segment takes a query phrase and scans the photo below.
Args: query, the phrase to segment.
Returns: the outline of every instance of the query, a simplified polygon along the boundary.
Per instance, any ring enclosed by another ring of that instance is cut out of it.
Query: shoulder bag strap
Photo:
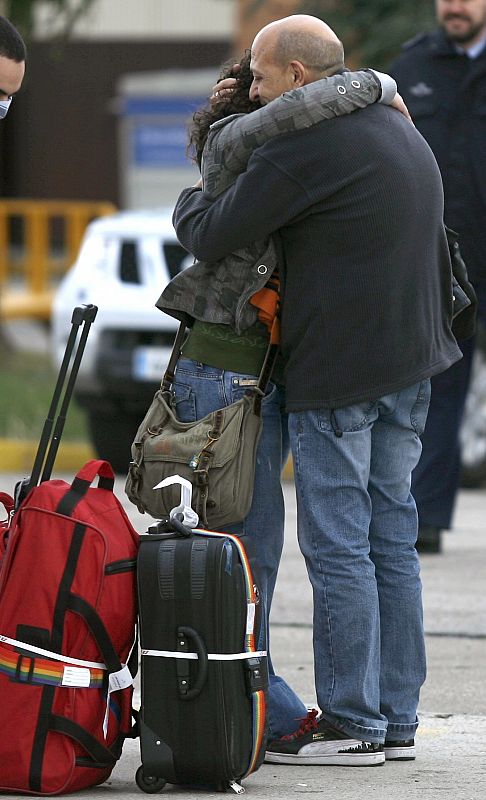
[[[174,380],[175,369],[181,352],[181,349],[184,338],[186,327],[186,323],[182,320],[175,338],[172,350],[167,367],[161,382],[161,388],[163,392],[170,392],[170,387]]]
[[[273,371],[276,361],[279,349],[279,319],[277,315],[273,321],[272,327],[270,331],[270,337],[269,342],[260,373],[257,385],[254,390],[254,412],[257,416],[261,414],[261,404]]]

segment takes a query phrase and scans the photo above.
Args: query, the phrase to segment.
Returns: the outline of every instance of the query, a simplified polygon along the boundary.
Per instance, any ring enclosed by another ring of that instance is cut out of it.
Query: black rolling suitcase
[[[141,537],[137,569],[142,666],[141,671],[142,700],[139,723],[142,765],[136,775],[137,785],[145,792],[156,792],[167,783],[210,787],[222,791],[230,788],[239,793],[244,791],[238,781],[258,769],[263,761],[266,741],[265,705],[268,676],[264,625],[249,560],[241,539],[231,535],[187,528],[176,519],[160,521]]]

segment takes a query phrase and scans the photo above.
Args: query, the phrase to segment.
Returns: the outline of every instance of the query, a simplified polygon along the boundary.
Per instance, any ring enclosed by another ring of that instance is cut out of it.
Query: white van
[[[171,221],[171,209],[123,212],[95,220],[87,228],[76,262],[63,280],[55,296],[52,318],[53,353],[58,366],[61,362],[70,329],[72,310],[77,304],[92,303],[98,306],[98,314],[89,334],[75,389],[75,397],[86,411],[92,442],[99,456],[108,459],[117,471],[126,472],[130,456],[130,444],[159,384],[168,359],[178,324],[176,320],[157,309],[155,304],[161,292],[170,279],[194,260],[177,240]]]

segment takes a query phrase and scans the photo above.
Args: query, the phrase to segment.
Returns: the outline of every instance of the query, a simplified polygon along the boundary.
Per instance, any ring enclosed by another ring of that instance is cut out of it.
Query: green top
[[[268,332],[266,326],[258,322],[239,336],[230,326],[224,324],[206,323],[196,319],[182,348],[182,356],[222,369],[258,376],[261,369],[268,345]]]

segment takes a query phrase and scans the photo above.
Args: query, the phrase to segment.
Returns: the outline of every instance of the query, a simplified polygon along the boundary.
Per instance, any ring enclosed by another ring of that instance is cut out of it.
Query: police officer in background
[[[389,67],[415,123],[435,154],[443,179],[445,198],[445,224],[458,233],[461,251],[479,300],[478,316],[486,324],[486,0],[434,0],[439,28],[434,32],[421,34],[405,44],[401,56]],[[450,528],[459,481],[460,465],[459,432],[469,380],[474,340],[460,341],[464,357],[445,372],[432,378],[432,398],[423,441],[422,457],[413,474],[412,489],[419,513],[419,533],[417,549],[423,552],[441,552],[441,530]]]

